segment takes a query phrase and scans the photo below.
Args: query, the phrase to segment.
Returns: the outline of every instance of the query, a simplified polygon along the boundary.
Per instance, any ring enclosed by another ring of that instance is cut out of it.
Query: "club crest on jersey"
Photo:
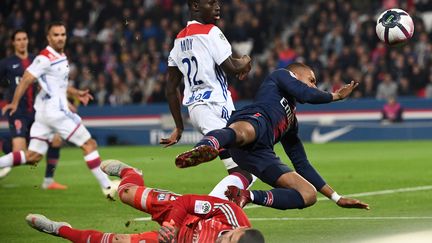
[[[160,194],[157,196],[157,200],[160,201],[164,201],[166,198],[167,194]]]
[[[208,201],[196,200],[194,209],[194,213],[201,214],[206,214],[210,212],[212,207],[210,203]]]

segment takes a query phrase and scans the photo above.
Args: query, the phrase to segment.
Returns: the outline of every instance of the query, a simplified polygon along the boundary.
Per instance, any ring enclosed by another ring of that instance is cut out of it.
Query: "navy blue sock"
[[[228,148],[234,144],[235,144],[236,139],[236,135],[234,130],[230,128],[222,128],[224,129],[220,129],[214,130],[206,134],[201,141],[196,144],[195,147],[202,145],[209,145],[217,149],[224,148]]]
[[[269,191],[253,190],[252,192],[254,196],[253,203],[264,206],[284,210],[289,209],[293,209],[297,208],[300,209],[305,207],[305,203],[302,196],[298,191],[293,189],[279,188],[275,188]]]
[[[45,175],[46,178],[51,178],[55,175],[54,174],[60,155],[60,148],[49,147],[46,158],[47,162],[46,170]]]

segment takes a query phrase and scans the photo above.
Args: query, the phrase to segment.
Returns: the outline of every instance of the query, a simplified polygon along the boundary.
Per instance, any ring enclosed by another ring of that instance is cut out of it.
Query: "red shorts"
[[[157,189],[143,187],[139,187],[136,192],[134,201],[135,207],[151,215],[152,216],[152,220],[157,222],[161,225],[165,219],[168,215],[172,207],[172,201],[176,200],[180,195],[169,191]]]

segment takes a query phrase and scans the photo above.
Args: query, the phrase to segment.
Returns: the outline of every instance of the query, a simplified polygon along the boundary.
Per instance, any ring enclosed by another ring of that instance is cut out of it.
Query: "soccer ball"
[[[385,11],[381,14],[377,20],[376,28],[376,32],[380,40],[392,46],[402,44],[406,42],[413,36],[414,30],[414,26],[413,21],[409,14],[403,10],[394,8]]]

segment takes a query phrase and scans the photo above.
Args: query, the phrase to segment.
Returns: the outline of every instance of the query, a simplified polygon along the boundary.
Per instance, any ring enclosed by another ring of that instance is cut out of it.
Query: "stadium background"
[[[430,169],[430,141],[432,137],[432,30],[432,1],[424,0],[399,1],[395,0],[332,1],[292,0],[223,0],[221,28],[237,54],[250,54],[253,60],[253,67],[247,81],[240,81],[230,78],[230,89],[238,108],[251,101],[261,81],[268,73],[293,61],[302,61],[313,67],[317,75],[319,88],[332,91],[352,79],[360,81],[360,86],[349,101],[321,106],[299,105],[302,139],[313,141],[313,132],[348,131],[333,138],[340,141],[362,140],[367,142],[349,142],[320,145],[306,144],[311,159],[328,180],[344,193],[374,192],[395,189],[395,193],[388,196],[363,198],[378,209],[365,215],[361,212],[344,211],[327,202],[302,211],[279,212],[274,210],[248,209],[248,216],[258,218],[253,224],[264,231],[270,242],[344,242],[370,235],[430,229],[432,225],[430,201]],[[159,138],[169,134],[172,124],[164,93],[166,78],[166,61],[175,35],[184,25],[188,17],[185,0],[113,0],[105,1],[75,0],[1,0],[0,5],[0,58],[11,55],[10,36],[14,29],[23,27],[30,35],[30,52],[37,53],[46,46],[45,33],[46,24],[54,20],[62,20],[67,24],[68,40],[66,51],[72,68],[70,75],[71,84],[79,88],[89,88],[96,99],[87,107],[79,107],[79,112],[100,145],[135,144],[156,144]],[[122,232],[134,232],[156,226],[138,221],[130,228],[125,228],[121,223],[141,216],[137,212],[119,205],[106,205],[102,198],[94,197],[100,193],[80,160],[80,152],[75,149],[64,149],[57,178],[71,187],[64,193],[43,192],[38,188],[44,166],[35,169],[18,168],[7,178],[0,182],[0,242],[56,242],[55,238],[35,233],[24,224],[23,218],[29,211],[45,213],[58,219],[70,220],[73,225]],[[187,147],[178,146],[168,150],[144,146],[105,147],[101,151],[102,157],[123,159],[144,170],[157,170],[149,175],[152,184],[183,193],[191,192],[206,193],[223,174],[223,168],[217,163],[183,171],[173,169],[172,161],[175,155]],[[397,7],[407,10],[414,19],[415,31],[413,39],[403,47],[389,48],[378,41],[375,32],[375,18],[383,9]],[[382,124],[380,110],[389,96],[396,96],[405,109],[404,122],[400,124]],[[200,136],[188,125],[183,138],[184,143],[194,143]],[[414,140],[428,139],[422,142],[375,142],[375,140]],[[397,193],[402,188],[416,191],[407,195]],[[5,120],[0,122],[1,134],[7,133]],[[0,98],[5,102],[5,89],[3,85],[0,89]],[[172,179],[194,177],[193,181]],[[266,188],[264,184],[258,183],[256,188]],[[113,223],[105,222],[107,214]],[[265,220],[273,217],[275,222]],[[288,221],[297,217],[299,221]]]

